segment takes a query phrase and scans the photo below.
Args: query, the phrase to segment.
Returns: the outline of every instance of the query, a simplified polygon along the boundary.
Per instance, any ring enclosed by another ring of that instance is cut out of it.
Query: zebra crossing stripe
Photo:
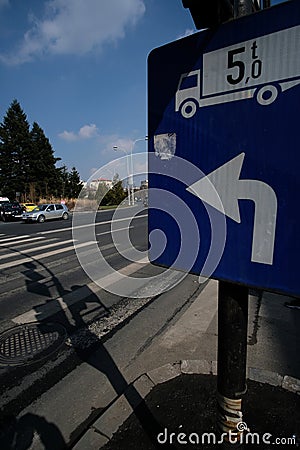
[[[36,257],[28,257],[20,259],[16,261],[7,262],[7,263],[0,264],[0,270],[10,268],[30,262],[34,262],[37,261],[37,258],[40,259],[46,258],[55,255],[74,250],[74,245],[48,252],[43,253],[35,256]],[[77,243],[76,248],[79,248],[89,246],[93,244],[97,241],[89,241],[84,243],[78,244]]]
[[[73,242],[73,238],[65,241],[59,241],[49,244],[43,245],[43,246],[27,248],[24,250],[20,250],[18,251],[16,250],[10,253],[7,253],[1,256],[0,255],[0,260],[1,260],[12,257],[22,255],[20,256],[24,255],[28,256],[29,253],[36,252],[49,248],[55,247],[56,246],[63,245],[68,243]]]
[[[0,247],[4,247],[10,245],[23,244],[28,242],[29,243],[33,241],[39,240],[42,239],[46,239],[43,237],[36,237],[29,240],[24,240],[24,238],[23,237],[14,237],[16,238],[11,238],[9,239],[14,239],[18,238],[19,240],[14,241],[4,242],[4,240],[0,239]],[[21,238],[21,240],[19,239]]]

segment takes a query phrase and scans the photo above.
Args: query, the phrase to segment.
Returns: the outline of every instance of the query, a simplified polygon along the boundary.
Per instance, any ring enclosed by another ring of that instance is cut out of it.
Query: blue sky
[[[143,138],[147,133],[147,56],[152,49],[195,31],[189,11],[183,8],[180,0],[0,0],[0,83],[1,87],[0,106],[0,122],[14,98],[19,101],[31,125],[35,120],[43,128],[53,147],[55,153],[69,169],[74,165],[84,180],[88,179],[94,171],[116,157],[113,146],[129,150],[136,139]],[[146,141],[137,141],[133,152],[146,151]],[[282,1],[272,1],[274,5]]]

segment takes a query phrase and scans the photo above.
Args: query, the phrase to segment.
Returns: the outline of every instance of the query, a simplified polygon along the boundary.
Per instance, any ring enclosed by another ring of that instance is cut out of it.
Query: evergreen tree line
[[[8,197],[11,201],[15,199],[25,202],[27,201],[36,202],[43,198],[47,199],[56,198],[77,198],[82,187],[79,174],[74,166],[69,173],[66,166],[56,167],[56,163],[62,159],[54,156],[52,147],[42,128],[34,121],[31,130],[25,113],[17,100],[13,100],[0,126],[0,195]]]

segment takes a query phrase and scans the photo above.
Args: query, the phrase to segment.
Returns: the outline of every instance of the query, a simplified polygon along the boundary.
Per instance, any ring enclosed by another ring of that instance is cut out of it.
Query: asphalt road
[[[74,247],[72,226],[85,232],[88,226],[89,216],[84,212],[77,214],[76,226],[72,217],[66,221],[50,221],[42,224],[17,222],[0,223],[0,399],[0,419],[5,422],[8,417],[15,417],[23,410],[57,383],[80,366],[99,344],[110,338],[134,317],[160,297],[160,287],[165,288],[171,287],[183,276],[176,273],[163,277],[160,283],[155,282],[151,283],[151,277],[160,273],[164,270],[146,263],[140,264],[128,260],[120,254],[116,245],[120,244],[120,232],[128,227],[128,217],[135,217],[129,222],[131,242],[136,250],[145,251],[148,245],[147,226],[147,210],[138,206],[134,208],[125,208],[119,214],[116,220],[112,237],[111,224],[114,211],[104,211],[97,214],[95,228],[95,234],[98,245],[107,262],[117,270],[129,276],[133,274],[138,277],[147,279],[141,290],[141,298],[133,300],[126,295],[116,295],[110,291],[115,282],[113,275],[104,275],[106,289],[102,289],[89,278],[79,263]],[[165,296],[168,306],[165,311],[155,317],[156,326],[162,327],[189,302],[200,289],[195,276],[187,276],[185,281]],[[80,243],[81,249],[90,259],[88,263],[97,267],[97,260],[89,241]],[[36,333],[36,327],[45,324],[51,328],[42,331],[51,342],[46,345]],[[39,345],[46,348],[45,353],[37,351]],[[52,346],[51,339],[60,345]],[[65,334],[60,336],[62,326]],[[50,347],[51,353],[46,353]],[[144,331],[148,327],[143,325]],[[151,327],[151,334],[155,327]]]
[[[77,291],[77,298],[81,297],[78,291],[82,290],[82,302],[86,296],[85,288],[91,281],[81,267],[75,254],[72,235],[72,218],[67,221],[50,221],[42,224],[34,223],[26,224],[20,221],[7,223],[0,222],[0,306],[1,316],[0,331],[3,331],[17,324],[35,320],[37,315],[41,316],[41,309],[51,301]],[[127,264],[126,260],[121,258],[112,240],[110,229],[113,211],[109,210],[97,213],[96,235],[99,247],[110,264],[119,268]],[[131,223],[131,231],[133,246],[144,252],[147,248],[147,214],[142,210],[135,208],[135,210],[124,210],[124,217],[138,212],[139,216]],[[85,320],[92,320],[89,311],[96,308],[94,304],[84,304]],[[119,219],[115,234],[127,224]],[[119,300],[108,295],[108,306]],[[83,251],[89,253],[90,247],[88,242]],[[86,214],[82,212],[82,222],[86,224]],[[49,317],[53,312],[48,307]],[[31,317],[28,316],[28,311],[32,311]],[[98,305],[103,311],[103,305]],[[23,315],[27,312],[27,318]],[[44,313],[42,319],[46,318]]]

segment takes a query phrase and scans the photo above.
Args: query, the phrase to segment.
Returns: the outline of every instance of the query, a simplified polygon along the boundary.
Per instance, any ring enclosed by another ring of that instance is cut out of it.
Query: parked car
[[[8,197],[6,197],[0,196],[0,206],[4,203],[11,203]]]
[[[47,220],[56,219],[60,219],[67,220],[69,217],[69,211],[65,204],[41,204],[34,209],[30,212],[24,212],[22,217],[25,222],[33,221],[41,223]]]
[[[23,213],[23,209],[21,205],[17,202],[7,203],[9,202],[4,202],[0,204],[0,215],[2,220],[5,221],[18,219],[22,218]]]
[[[37,205],[33,203],[21,203],[21,207],[22,206],[24,211],[26,212],[30,212],[31,211],[37,207]]]

